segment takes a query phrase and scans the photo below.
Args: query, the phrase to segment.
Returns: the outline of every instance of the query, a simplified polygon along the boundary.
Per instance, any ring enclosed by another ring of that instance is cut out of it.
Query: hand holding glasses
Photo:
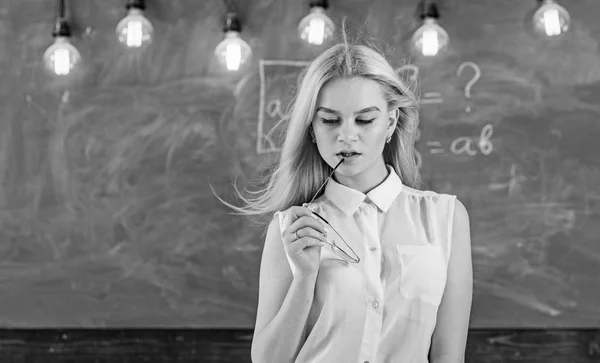
[[[347,263],[359,263],[360,259],[335,228],[321,215],[314,210],[312,203],[337,168],[345,159],[341,160],[333,170],[309,203],[304,203],[302,207],[293,206],[284,212],[278,212],[280,220],[281,235],[285,250],[295,276],[310,276],[315,274],[318,270],[320,262],[320,250],[311,247],[323,247],[328,244],[334,253]]]
[[[329,227],[330,233],[328,233],[324,242],[332,247],[333,252],[345,261],[349,263],[359,263],[360,259],[354,251],[332,225],[322,216],[310,208],[314,200],[323,187],[325,186],[337,168],[346,160],[342,158],[332,171],[325,181],[317,191],[309,203],[304,203],[303,206],[309,208],[311,212]]]

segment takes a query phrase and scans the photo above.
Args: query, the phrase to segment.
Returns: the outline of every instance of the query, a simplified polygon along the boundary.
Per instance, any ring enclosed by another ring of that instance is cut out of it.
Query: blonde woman
[[[455,196],[417,189],[421,179],[412,152],[418,121],[418,101],[407,85],[403,83],[383,56],[369,47],[350,44],[345,40],[319,55],[304,71],[291,111],[285,121],[289,122],[278,166],[269,177],[267,187],[252,198],[243,198],[246,206],[234,208],[243,215],[275,214],[267,230],[261,263],[257,314],[251,352],[253,363],[317,362],[390,363],[463,363],[472,297],[472,271],[469,218],[464,206]]]

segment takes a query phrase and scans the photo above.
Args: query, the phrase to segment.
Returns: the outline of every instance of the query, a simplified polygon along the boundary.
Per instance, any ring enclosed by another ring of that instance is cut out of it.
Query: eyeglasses
[[[337,231],[324,217],[315,212],[311,210],[311,212],[327,225],[333,233],[333,235],[330,233],[327,234],[327,239],[326,243],[331,246],[333,252],[345,261],[349,263],[359,263],[360,259],[354,251]],[[345,159],[342,159],[336,166],[332,171],[325,181],[317,191],[308,204],[304,204],[304,206],[309,207],[311,206],[314,200],[323,187],[325,186],[337,168]]]

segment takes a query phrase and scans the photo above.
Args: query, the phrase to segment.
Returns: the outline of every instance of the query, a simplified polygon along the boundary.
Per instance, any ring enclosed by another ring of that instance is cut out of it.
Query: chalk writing
[[[443,103],[443,99],[440,92],[426,92],[422,95],[424,96],[419,100],[420,104],[436,104]]]
[[[510,176],[508,181],[503,183],[489,183],[488,188],[492,191],[496,191],[506,189],[509,197],[514,197],[520,194],[521,190],[521,184],[527,180],[527,179],[522,172],[517,170],[517,166],[515,164],[511,164],[510,171]]]
[[[302,61],[276,60],[265,60],[261,59],[259,62],[259,74],[260,86],[256,149],[258,154],[264,154],[268,153],[279,152],[280,148],[272,138],[267,135],[268,131],[272,130],[277,121],[283,116],[283,105],[287,105],[292,100],[292,95],[284,92],[284,87],[289,85],[286,81],[286,75],[292,75],[297,76],[300,72],[309,63]],[[266,72],[267,67],[272,74],[267,75]]]
[[[472,145],[477,145],[480,154],[488,156],[493,150],[493,144],[491,138],[493,134],[493,125],[487,124],[482,129],[478,137],[461,136],[454,138],[450,144],[450,153],[457,155],[461,155],[465,154],[470,156],[474,156],[478,154]],[[425,141],[425,145],[428,149],[427,151],[431,154],[442,154],[446,152],[441,142],[436,140]],[[414,151],[416,164],[419,169],[422,165],[422,155],[420,151],[415,148]],[[421,134],[420,129],[417,129],[416,138],[416,143],[420,142]]]
[[[443,153],[444,151],[441,147],[441,143],[438,141],[429,141],[426,143],[428,147],[430,147],[432,148],[428,151],[432,154],[436,154]]]
[[[411,64],[407,64],[395,69],[396,73],[401,76],[404,72],[409,72],[408,80],[415,82],[417,82],[420,71],[417,65]],[[423,97],[419,99],[419,104],[438,104],[444,102],[440,92],[424,92]]]
[[[477,139],[470,137],[466,136],[462,136],[457,138],[452,142],[450,147],[452,152],[458,155],[465,154],[465,153],[472,156],[477,154],[477,151],[473,147],[473,142]],[[481,154],[485,155],[489,155],[493,150],[493,145],[490,140],[493,133],[493,125],[487,123],[482,129],[476,144],[478,147]]]
[[[281,109],[281,101],[278,99],[274,99],[270,101],[269,102],[266,107],[266,112],[269,117],[274,118],[280,118],[284,116],[284,115]]]
[[[475,73],[473,77],[465,86],[464,92],[465,98],[470,99],[471,97],[471,89],[474,85],[481,77],[481,72],[480,68],[477,64],[473,62],[467,61],[460,64],[457,70],[457,76],[461,76],[463,71],[467,66],[473,69]],[[466,111],[471,113],[471,107],[467,104]]]

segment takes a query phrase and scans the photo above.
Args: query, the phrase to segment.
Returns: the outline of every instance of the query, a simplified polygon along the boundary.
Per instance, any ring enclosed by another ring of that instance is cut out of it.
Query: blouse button
[[[380,305],[379,304],[377,301],[374,301],[372,304],[373,307],[376,308]]]
[[[374,252],[375,251],[378,249],[375,247],[370,247],[370,251]]]

